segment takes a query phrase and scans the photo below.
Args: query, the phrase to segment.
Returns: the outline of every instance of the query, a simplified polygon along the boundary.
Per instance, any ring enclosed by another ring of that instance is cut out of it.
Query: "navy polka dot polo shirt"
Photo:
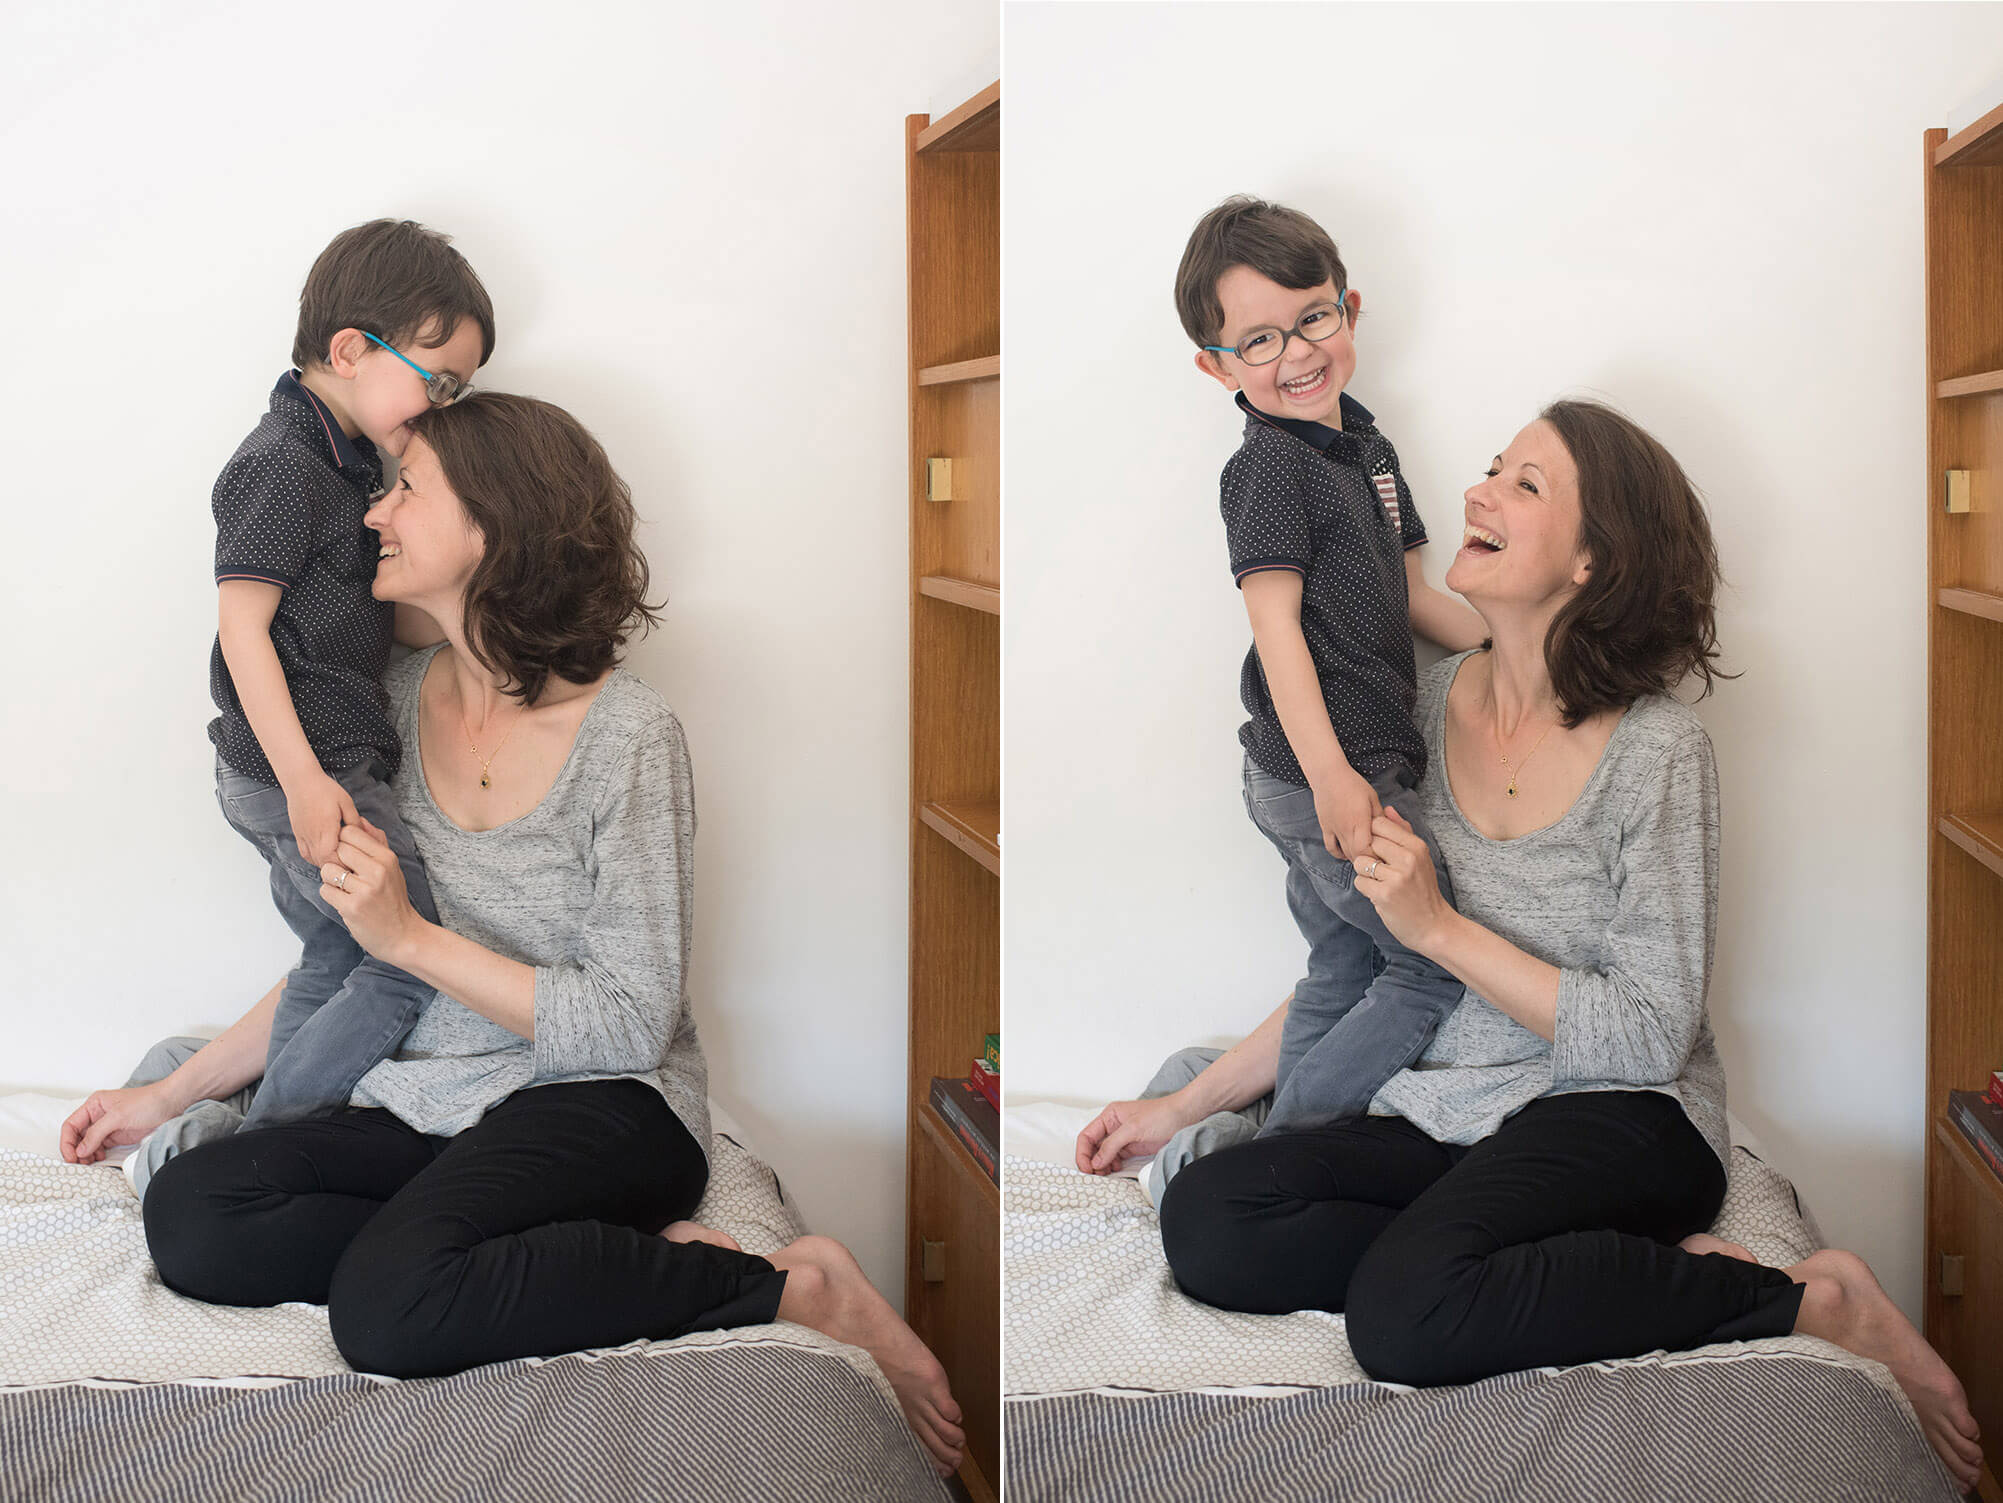
[[[1221,502],[1234,578],[1279,568],[1303,575],[1301,625],[1333,727],[1351,766],[1368,780],[1402,769],[1416,782],[1425,769],[1425,744],[1412,719],[1416,693],[1416,672],[1403,553],[1427,540],[1390,442],[1375,428],[1370,412],[1345,393],[1340,399],[1343,428],[1271,417],[1253,408],[1240,392],[1236,401],[1247,415],[1243,443],[1222,471]],[[1282,729],[1254,646],[1243,664],[1240,695],[1250,716],[1239,737],[1254,763],[1272,777],[1305,786],[1307,779]]]
[[[211,502],[216,527],[215,580],[254,579],[279,585],[283,592],[270,633],[303,729],[322,768],[333,774],[376,758],[393,774],[400,760],[400,743],[389,717],[381,681],[392,637],[393,605],[371,597],[380,540],[361,520],[373,498],[381,494],[382,465],[369,440],[347,438],[331,411],[288,371],[272,389],[269,410],[236,451],[215,483]],[[211,657],[211,691],[220,713],[208,733],[226,764],[244,776],[272,784],[277,780],[238,699],[218,638]]]

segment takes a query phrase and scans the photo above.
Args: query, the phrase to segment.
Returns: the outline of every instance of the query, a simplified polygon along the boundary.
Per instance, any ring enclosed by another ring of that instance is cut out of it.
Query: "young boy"
[[[403,753],[380,686],[396,618],[371,592],[380,547],[363,514],[384,488],[379,450],[400,458],[414,417],[466,395],[472,373],[490,357],[495,339],[492,305],[478,277],[445,236],[410,221],[379,220],[344,231],[317,258],[302,290],[292,369],[278,379],[265,414],[225,467],[212,490],[220,623],[211,662],[218,800],[229,823],[270,862],[273,900],[304,946],[300,962],[287,978],[272,1026],[267,1070],[242,1126],[258,1128],[345,1107],[358,1078],[400,1042],[432,991],[416,978],[367,956],[320,893],[344,824],[368,822],[382,831],[399,858],[412,904],[430,921],[437,918],[425,871],[388,786]],[[401,622],[414,635],[429,623]]]
[[[1425,744],[1411,717],[1417,692],[1412,629],[1454,650],[1477,646],[1486,634],[1476,613],[1425,583],[1417,556],[1426,536],[1391,445],[1345,388],[1355,371],[1354,327],[1361,307],[1332,239],[1308,216],[1282,206],[1236,196],[1205,215],[1192,233],[1178,272],[1175,300],[1200,370],[1234,392],[1245,417],[1244,442],[1223,470],[1221,503],[1233,572],[1242,591],[1256,643],[1241,672],[1246,806],[1253,821],[1286,858],[1288,903],[1310,947],[1309,972],[1296,987],[1283,1030],[1273,1106],[1258,1134],[1298,1131],[1362,1114],[1388,1077],[1410,1064],[1464,991],[1453,975],[1398,943],[1354,884],[1355,862],[1368,869],[1372,820],[1388,805],[1428,842],[1447,902],[1453,892],[1414,791],[1425,769]],[[1373,981],[1373,949],[1385,962]]]

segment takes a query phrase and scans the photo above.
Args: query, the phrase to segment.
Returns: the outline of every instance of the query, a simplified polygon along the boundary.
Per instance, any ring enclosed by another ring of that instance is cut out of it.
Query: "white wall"
[[[1250,636],[1227,570],[1215,481],[1241,425],[1218,387],[1197,375],[1172,309],[1171,282],[1188,229],[1227,192],[1250,191],[1300,205],[1332,229],[1364,304],[1354,391],[1393,437],[1435,542],[1424,557],[1436,581],[1457,542],[1461,493],[1543,402],[1568,391],[1610,396],[1665,441],[1707,495],[1729,583],[1719,622],[1730,665],[1745,672],[1700,707],[1720,754],[1726,813],[1721,936],[1710,1006],[1730,1076],[1731,1103],[1799,1182],[1834,1239],[1863,1253],[1910,1312],[1920,1296],[1924,975],[1924,479],[1921,132],[2003,68],[2003,6],[1189,6],[1010,7],[1006,199],[1006,964],[1009,1091],[1099,1100],[1134,1092],[1172,1046],[1240,1035],[1285,995],[1302,962],[1275,858],[1247,824],[1238,792],[1237,670]],[[1313,59],[1334,55],[1329,82],[1310,81]]]
[[[559,402],[596,432],[634,492],[668,625],[627,660],[679,711],[695,754],[700,824],[694,997],[718,1098],[741,1119],[817,1229],[846,1240],[893,1299],[902,1288],[907,745],[903,115],[950,108],[998,73],[998,23],[991,0],[885,0],[859,10],[786,0],[747,4],[422,7],[368,2],[339,13],[245,5],[10,8],[0,42],[0,274],[10,309],[0,392],[14,470],[4,625],[15,655],[0,761],[9,819],[0,871],[2,1082],[65,1091],[116,1083],[156,1036],[228,1023],[295,958],[258,864],[214,808],[206,668],[214,621],[208,488],[288,361],[299,287],[315,253],[341,227],[383,214],[414,217],[453,233],[497,303],[499,351],[478,381]]]

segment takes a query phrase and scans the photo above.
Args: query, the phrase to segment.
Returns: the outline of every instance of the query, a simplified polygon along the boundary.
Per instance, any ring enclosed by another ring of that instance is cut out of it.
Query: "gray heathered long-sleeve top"
[[[396,1054],[365,1073],[350,1100],[354,1106],[385,1108],[421,1132],[452,1136],[475,1124],[488,1108],[523,1087],[592,1079],[632,1078],[654,1086],[707,1154],[710,1142],[706,1064],[684,991],[691,937],[695,819],[691,768],[680,724],[657,693],[631,673],[614,669],[584,715],[572,751],[546,796],[530,814],[489,831],[466,832],[441,813],[424,778],[418,711],[419,685],[437,652],[433,647],[390,666],[384,684],[405,755],[393,785],[398,807],[424,858],[442,926],[535,969],[533,1041],[436,992]]]
[[[1694,711],[1673,698],[1654,694],[1637,701],[1621,719],[1585,789],[1558,823],[1512,840],[1490,840],[1462,816],[1447,775],[1444,741],[1447,691],[1467,654],[1460,654],[1422,674],[1416,717],[1429,745],[1429,770],[1418,791],[1453,882],[1458,911],[1561,970],[1554,1041],[1546,1041],[1468,990],[1412,1068],[1391,1077],[1370,1105],[1372,1115],[1402,1115],[1438,1141],[1470,1145],[1492,1134],[1507,1117],[1539,1097],[1572,1092],[1647,1089],[1675,1097],[1722,1162],[1729,1153],[1724,1076],[1705,1008],[1716,926],[1719,836],[1718,787],[1711,741]]]

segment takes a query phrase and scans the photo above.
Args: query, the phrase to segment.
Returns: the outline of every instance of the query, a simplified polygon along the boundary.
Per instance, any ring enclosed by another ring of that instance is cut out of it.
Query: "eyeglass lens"
[[[1294,330],[1287,331],[1271,328],[1252,331],[1238,345],[1238,356],[1247,365],[1262,365],[1281,358],[1288,337],[1295,334],[1310,342],[1319,342],[1331,336],[1341,328],[1345,313],[1342,303],[1323,303],[1311,307],[1302,314]]]

